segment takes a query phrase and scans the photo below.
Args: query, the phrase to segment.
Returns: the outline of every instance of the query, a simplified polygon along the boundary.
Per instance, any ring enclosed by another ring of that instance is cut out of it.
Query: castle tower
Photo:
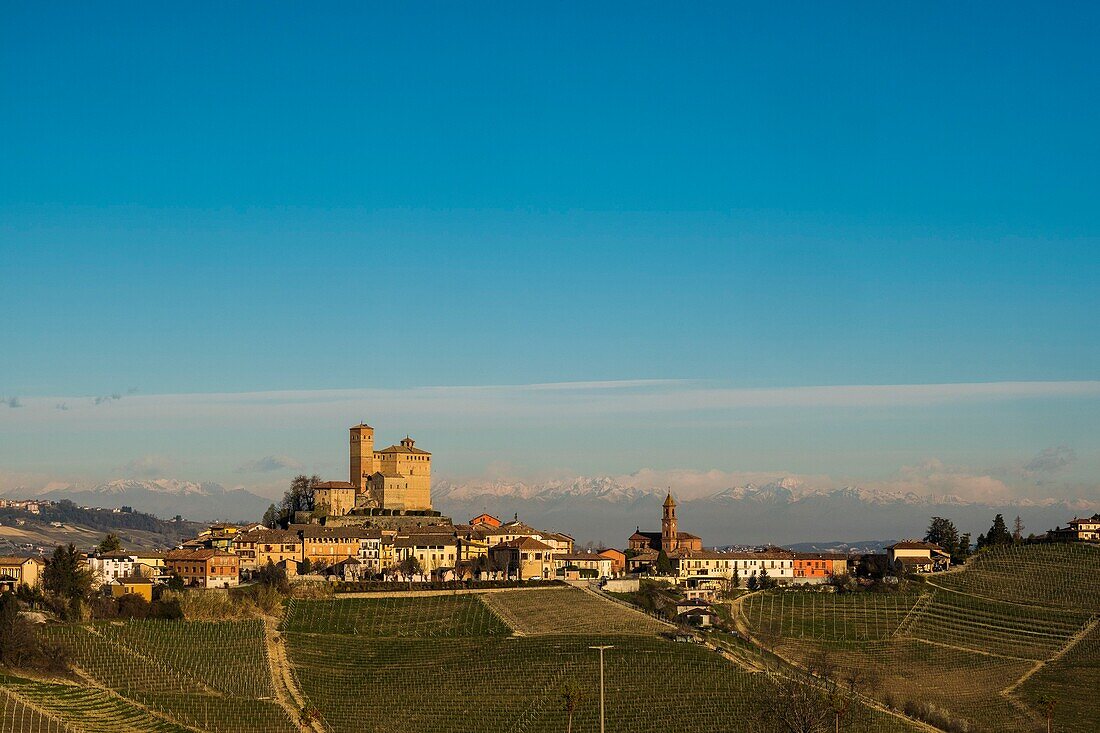
[[[375,464],[374,441],[374,430],[370,425],[360,424],[350,428],[350,482],[356,487],[357,493],[363,493],[366,489],[365,475],[373,474],[377,469]]]
[[[677,549],[678,540],[677,542],[678,535],[676,513],[676,503],[669,492],[663,504],[662,531],[661,547],[666,553]]]

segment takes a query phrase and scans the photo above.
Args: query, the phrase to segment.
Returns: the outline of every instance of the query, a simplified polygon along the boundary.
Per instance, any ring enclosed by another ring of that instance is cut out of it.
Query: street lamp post
[[[613,647],[613,645],[604,645],[602,646],[589,646],[590,649],[599,650],[600,666],[600,733],[604,733],[605,727],[605,708],[604,685],[604,651]]]

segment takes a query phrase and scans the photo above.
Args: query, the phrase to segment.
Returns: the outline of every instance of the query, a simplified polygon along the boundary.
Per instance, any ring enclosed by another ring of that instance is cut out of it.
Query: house
[[[793,576],[796,582],[807,584],[826,582],[830,577],[848,574],[848,560],[846,555],[835,553],[793,553]]]
[[[626,566],[626,556],[624,552],[613,548],[609,548],[598,551],[598,554],[611,560],[612,564],[611,568],[612,576],[617,576],[625,572]]]
[[[553,555],[553,560],[555,567],[555,574],[568,580],[585,578],[598,579],[612,578],[612,559],[596,553],[580,552],[582,553],[566,553]]]
[[[528,536],[522,536],[500,543],[490,548],[490,555],[496,567],[505,568],[505,577],[517,577],[522,580],[541,579],[550,579],[556,572],[553,548],[545,543]]]
[[[1069,522],[1065,528],[1057,528],[1048,532],[1048,537],[1053,540],[1060,541],[1077,541],[1100,542],[1100,514],[1095,514],[1087,519],[1075,518]]]
[[[354,557],[350,557],[330,566],[326,569],[326,575],[348,582],[353,582],[362,580],[366,578],[367,574],[364,568],[364,564]]]
[[[502,524],[498,527],[493,527],[486,525],[475,525],[476,529],[484,536],[490,547],[522,538],[531,538],[549,546],[554,553],[568,553],[573,551],[574,545],[574,539],[566,534],[537,529],[520,521],[517,516],[512,521]]]
[[[152,589],[155,582],[149,578],[143,577],[125,577],[111,580],[105,587],[109,590],[111,596],[117,598],[127,594],[133,594],[141,597],[148,602],[152,602]]]
[[[167,553],[165,557],[165,566],[169,572],[180,576],[186,585],[207,588],[227,588],[239,585],[239,558],[235,554],[213,549],[200,549],[196,550],[177,550]]]
[[[361,571],[367,575],[379,575],[395,564],[394,555],[394,535],[377,529],[365,529],[359,538],[359,550],[356,557],[362,565]]]
[[[900,563],[906,572],[915,573],[927,573],[946,570],[950,568],[951,560],[950,554],[940,546],[929,542],[914,540],[903,540],[886,548],[888,561],[892,567],[896,567]]]
[[[459,559],[460,542],[453,532],[434,532],[436,533],[418,532],[398,535],[393,539],[394,557],[394,564],[399,565],[408,558],[416,558],[422,571],[415,580],[444,579],[452,573]]]
[[[122,550],[107,552],[97,552],[87,556],[86,563],[93,572],[93,583],[97,588],[119,578],[141,576],[152,578],[163,577],[166,573],[164,554],[144,551],[133,552]]]
[[[235,551],[240,559],[240,570],[248,572],[265,567],[269,561],[277,565],[285,560],[301,561],[303,546],[302,540],[298,533],[290,530],[263,529],[238,534],[235,543]]]
[[[40,583],[45,564],[41,558],[35,557],[0,557],[0,590],[13,590],[20,585],[25,584],[30,587],[37,587]]]
[[[675,617],[678,622],[687,625],[699,627],[709,627],[719,620],[711,605],[705,601],[688,599],[676,602]]]
[[[484,525],[488,527],[496,528],[501,526],[502,520],[490,514],[483,513],[469,520],[469,525]]]
[[[289,529],[298,533],[302,542],[302,560],[308,560],[312,566],[326,567],[351,557],[358,557],[360,549],[360,538],[367,530],[361,527],[328,527],[309,524],[311,525],[291,525]]]

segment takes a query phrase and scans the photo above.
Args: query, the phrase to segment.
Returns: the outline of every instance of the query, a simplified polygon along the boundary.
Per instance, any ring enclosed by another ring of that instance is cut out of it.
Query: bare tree
[[[568,680],[565,684],[561,697],[563,705],[563,708],[567,715],[567,726],[566,733],[571,733],[574,713],[582,697],[582,691],[572,680]]]

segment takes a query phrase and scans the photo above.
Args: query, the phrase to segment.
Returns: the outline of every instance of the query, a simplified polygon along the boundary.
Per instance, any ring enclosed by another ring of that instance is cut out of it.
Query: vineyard
[[[369,636],[423,637],[441,637],[495,635],[508,635],[510,629],[480,601],[478,595],[435,595],[420,598],[398,597],[364,598],[332,600],[290,600],[280,630],[290,632],[346,634]]]
[[[574,714],[573,731],[587,733],[598,731],[598,656],[589,646],[610,643],[605,664],[608,730],[741,732],[760,695],[771,694],[766,676],[729,661],[699,645],[669,642],[656,634],[669,628],[641,613],[580,590],[511,591],[473,596],[297,602],[288,609],[283,635],[296,680],[327,730],[405,733],[511,733],[562,730],[567,726],[561,695],[570,686],[581,691]],[[877,733],[914,730],[907,722],[867,707],[856,705],[844,730]],[[516,635],[507,635],[472,609],[478,604],[516,629]],[[399,600],[402,614],[392,613]]]
[[[99,709],[120,703],[140,709],[145,722],[121,729],[161,730],[150,721],[173,723],[206,731],[292,731],[298,729],[285,710],[273,700],[274,692],[261,622],[193,622],[137,621],[122,623],[105,623],[48,627],[44,632],[67,648],[79,673],[96,686],[100,694],[87,700],[73,697],[74,706],[86,705]],[[59,718],[85,726],[85,716],[69,709],[59,709]],[[24,699],[34,699],[33,691],[20,693]]]
[[[1046,724],[1038,700],[1045,694],[1057,699],[1059,731],[1094,731],[1100,728],[1100,711],[1081,700],[1080,690],[1100,684],[1095,623],[1100,607],[1094,575],[1100,559],[1097,549],[1078,545],[1034,545],[999,548],[976,557],[965,569],[931,577],[919,592],[829,594],[786,591],[751,594],[739,602],[739,616],[752,637],[799,665],[806,666],[825,660],[842,676],[857,671],[869,678],[875,697],[896,707],[932,705],[948,719],[971,731],[1038,731]]]

